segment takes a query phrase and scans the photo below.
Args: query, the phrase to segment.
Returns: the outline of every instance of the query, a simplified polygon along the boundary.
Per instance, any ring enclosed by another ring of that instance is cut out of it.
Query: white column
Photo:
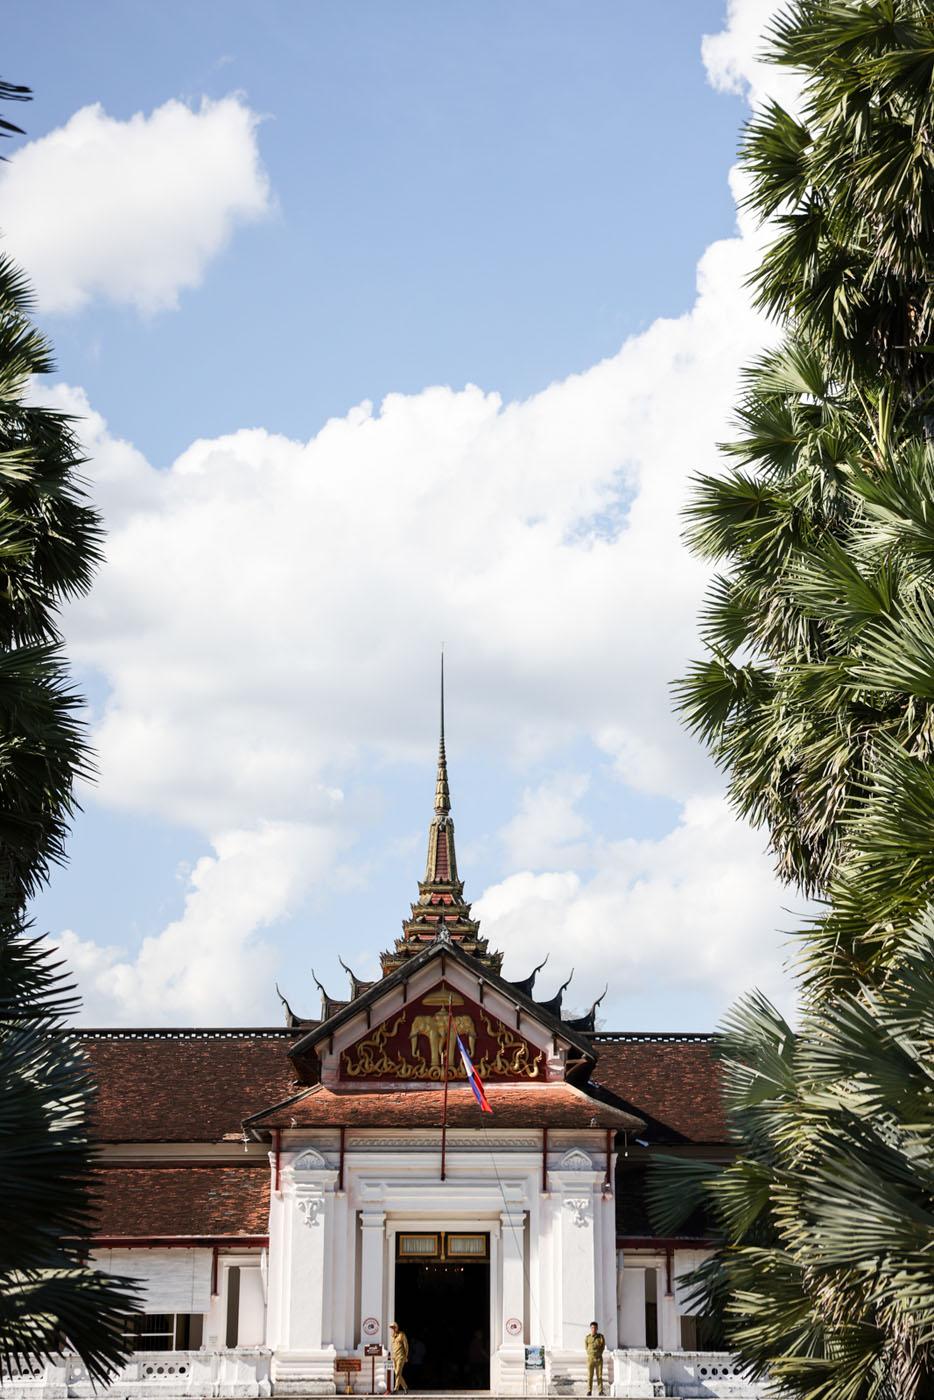
[[[283,1172],[284,1235],[286,1239],[289,1268],[280,1322],[280,1344],[274,1360],[274,1377],[277,1393],[335,1394],[334,1363],[336,1356],[330,1331],[330,1301],[334,1284],[330,1276],[330,1237],[334,1229],[334,1190],[337,1174],[316,1151],[302,1153],[290,1168]]]
[[[386,1325],[383,1283],[384,1277],[384,1234],[385,1212],[381,1210],[365,1210],[360,1211],[361,1235],[361,1301],[360,1306],[361,1344],[379,1343],[385,1346]],[[373,1331],[374,1320],[377,1327]]]
[[[562,1284],[561,1295],[562,1320],[561,1343],[564,1349],[584,1352],[584,1339],[595,1312],[595,1273],[597,1265],[594,1246],[594,1203],[592,1186],[587,1190],[582,1181],[575,1185],[573,1196],[565,1191],[562,1202],[561,1223]]]
[[[604,1170],[594,1170],[592,1151],[574,1148],[565,1153],[557,1170],[548,1170],[548,1181],[554,1209],[553,1227],[557,1273],[554,1302],[554,1343],[551,1351],[549,1385],[561,1390],[569,1384],[579,1385],[586,1375],[585,1335],[593,1318],[603,1323],[597,1312],[597,1301],[603,1292],[603,1258],[597,1235],[596,1213],[600,1210]]]
[[[523,1394],[525,1374],[525,1211],[521,1205],[515,1203],[501,1213],[500,1255],[501,1263],[501,1344],[496,1355],[497,1377],[495,1388],[500,1395]]]

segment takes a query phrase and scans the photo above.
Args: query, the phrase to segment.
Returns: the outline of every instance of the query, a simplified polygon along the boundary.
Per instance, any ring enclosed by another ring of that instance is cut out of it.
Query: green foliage
[[[87,1267],[85,1243],[93,1228],[92,1153],[86,1130],[94,1089],[78,1046],[63,1025],[78,1005],[71,983],[45,944],[29,935],[22,911],[64,853],[64,844],[75,805],[74,782],[91,768],[77,698],[69,684],[55,616],[62,601],[87,591],[99,555],[100,525],[81,488],[77,445],[67,418],[28,402],[30,378],[52,367],[47,345],[29,321],[28,288],[10,260],[0,255],[0,1184],[0,1376],[22,1358],[41,1359],[70,1346],[79,1353],[91,1378],[104,1381],[128,1350],[122,1338],[133,1303],[133,1286]]]
[[[94,1225],[87,1123],[94,1087],[77,1043],[62,1028],[63,1020],[78,1008],[69,979],[39,940],[29,938],[24,927],[6,923],[0,943],[0,1181],[0,1368],[9,1370],[13,1358],[49,1356],[68,1346],[79,1352],[93,1379],[104,1380],[128,1351],[123,1340],[133,1285],[87,1268],[82,1243]]]
[[[808,1400],[916,1400],[934,1393],[934,449],[934,3],[930,0],[796,0],[769,31],[772,58],[802,74],[805,101],[799,118],[771,103],[750,123],[742,150],[751,185],[749,204],[776,232],[752,283],[759,302],[785,325],[785,344],[747,370],[724,475],[699,478],[687,514],[687,541],[718,568],[700,619],[708,652],[675,687],[682,714],[724,769],[735,809],[767,832],[782,878],[819,901],[818,912],[797,938],[803,1019],[795,1033],[760,995],[747,997],[731,1013],[718,1040],[738,1157],[716,1174],[684,1162],[659,1166],[653,1188],[656,1223],[667,1235],[701,1202],[720,1230],[721,1246],[694,1278],[696,1296],[720,1319],[726,1340],[753,1372]]]
[[[761,996],[748,997],[733,1009],[719,1045],[729,1118],[743,1151],[736,1161],[720,1172],[691,1160],[674,1160],[650,1179],[653,1213],[658,1229],[671,1234],[701,1204],[721,1226],[723,1245],[693,1280],[698,1297],[721,1313],[727,1338],[757,1377],[769,1375],[788,1392],[818,1400],[904,1400],[929,1394],[934,1316],[934,1119],[934,929],[925,926],[907,940],[883,987],[867,982],[838,997],[813,1003],[796,1033]]]
[[[836,377],[846,384],[867,373],[897,376],[905,383],[928,378],[924,352],[934,339],[934,298],[931,293],[934,240],[934,188],[930,134],[934,117],[934,31],[928,0],[798,0],[771,27],[768,50],[774,61],[803,73],[804,103],[800,121],[772,103],[748,125],[743,149],[744,163],[752,179],[748,205],[758,214],[773,221],[778,234],[765,254],[753,284],[760,305],[825,346]]]

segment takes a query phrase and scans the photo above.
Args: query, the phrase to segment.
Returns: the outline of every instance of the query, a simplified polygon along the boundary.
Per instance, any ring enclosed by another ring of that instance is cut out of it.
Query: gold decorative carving
[[[378,1027],[342,1054],[342,1070],[348,1077],[363,1079],[390,1077],[401,1080],[424,1080],[440,1082],[444,1077],[444,1042],[449,1020],[447,992],[431,994]],[[544,1073],[544,1056],[502,1023],[491,1018],[482,1008],[477,1008],[483,1028],[478,1032],[474,1016],[465,1011],[451,1015],[447,1061],[449,1081],[466,1080],[466,1072],[456,1052],[456,1036],[460,1036],[481,1078],[539,1078]],[[451,997],[451,1004],[464,1005],[464,999],[455,993]],[[429,1006],[439,1008],[430,1012],[424,1009]]]

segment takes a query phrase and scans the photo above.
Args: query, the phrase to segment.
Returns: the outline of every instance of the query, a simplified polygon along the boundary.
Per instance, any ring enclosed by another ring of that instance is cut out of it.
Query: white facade
[[[272,1199],[269,1284],[267,1341],[273,1352],[272,1371],[277,1390],[330,1390],[337,1355],[362,1355],[366,1342],[388,1344],[388,1327],[396,1312],[396,1237],[400,1231],[472,1230],[489,1236],[491,1389],[498,1394],[525,1394],[533,1377],[525,1374],[526,1345],[546,1346],[546,1377],[580,1383],[584,1374],[584,1336],[592,1318],[599,1318],[611,1350],[617,1341],[614,1199],[606,1186],[605,1134],[599,1130],[587,1134],[551,1133],[546,1168],[547,1189],[543,1189],[542,1134],[534,1130],[503,1132],[448,1131],[445,1181],[440,1181],[439,1132],[361,1130],[345,1139],[344,1188],[337,1187],[339,1142],[324,1130],[283,1150],[280,1193]],[[369,1390],[369,1364],[357,1387]]]

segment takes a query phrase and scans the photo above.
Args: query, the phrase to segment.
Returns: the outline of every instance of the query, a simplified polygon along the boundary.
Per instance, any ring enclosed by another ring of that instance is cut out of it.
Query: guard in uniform
[[[597,1322],[593,1321],[585,1338],[585,1345],[587,1357],[587,1371],[588,1395],[592,1394],[595,1373],[597,1380],[598,1388],[600,1396],[605,1395],[603,1377],[603,1357],[606,1343],[604,1335],[599,1331]]]
[[[394,1393],[408,1393],[408,1387],[404,1379],[404,1368],[407,1362],[409,1353],[408,1339],[405,1333],[401,1331],[396,1322],[391,1322],[390,1327],[390,1351],[394,1375]]]

